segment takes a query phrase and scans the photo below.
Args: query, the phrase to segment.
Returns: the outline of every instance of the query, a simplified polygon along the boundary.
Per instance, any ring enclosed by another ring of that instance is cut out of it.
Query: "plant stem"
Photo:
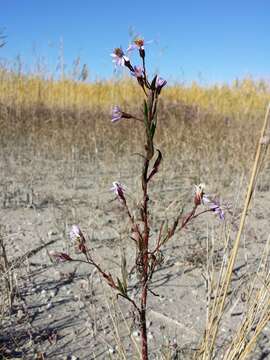
[[[141,344],[142,360],[148,360],[148,341],[147,336],[146,317],[146,313],[147,293],[147,288],[145,285],[142,291],[141,306],[140,314],[141,332]]]
[[[148,360],[148,349],[147,336],[146,317],[147,295],[148,268],[148,253],[149,237],[148,214],[148,191],[147,176],[149,164],[149,160],[145,158],[144,162],[142,174],[143,203],[142,214],[144,226],[143,235],[143,242],[141,252],[142,276],[142,282],[141,303],[140,316],[141,336],[141,340],[142,360]]]

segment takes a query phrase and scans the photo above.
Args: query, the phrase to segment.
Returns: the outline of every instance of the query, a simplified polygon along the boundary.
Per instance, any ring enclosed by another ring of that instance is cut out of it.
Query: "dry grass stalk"
[[[227,350],[224,358],[227,360],[242,360],[246,359],[253,349],[260,334],[266,325],[270,320],[270,279],[269,256],[270,237],[265,249],[265,253],[261,260],[261,262],[250,288],[247,305],[247,310],[230,346]]]
[[[232,250],[228,259],[228,263],[225,268],[226,259],[223,259],[223,261],[220,272],[220,276],[216,288],[216,295],[210,313],[210,319],[206,329],[205,335],[199,351],[196,355],[196,359],[208,360],[212,359],[221,320],[224,314],[225,302],[228,296],[228,292],[231,281],[232,274],[239,248],[241,237],[244,227],[249,207],[262,159],[262,157],[266,153],[262,151],[265,145],[263,141],[262,141],[265,136],[269,120],[270,104],[269,102],[266,112],[259,140],[256,154],[247,192],[244,206],[241,217],[238,231]],[[269,316],[269,314],[267,314],[260,323],[258,330],[261,331]],[[253,338],[252,345],[259,334],[257,330],[256,337]],[[251,345],[246,348],[245,352],[247,355],[247,349],[252,349]],[[259,299],[261,293],[258,293]],[[262,310],[263,314],[264,310]]]
[[[2,299],[1,304],[1,313],[5,312],[7,307],[8,308],[10,312],[12,309],[15,294],[15,290],[14,273],[11,268],[10,262],[9,262],[6,250],[6,246],[4,240],[4,232],[1,226],[0,231],[0,269],[1,277],[0,281],[1,291],[1,295]],[[6,305],[7,302],[7,306]]]

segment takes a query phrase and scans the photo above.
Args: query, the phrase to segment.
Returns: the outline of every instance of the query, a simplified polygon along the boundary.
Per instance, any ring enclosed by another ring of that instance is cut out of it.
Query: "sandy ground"
[[[125,158],[117,164],[64,163],[40,162],[36,159],[31,162],[19,163],[15,160],[2,161],[0,206],[1,223],[4,227],[3,234],[17,284],[17,292],[12,313],[2,316],[0,340],[10,358],[39,359],[119,359],[122,346],[128,359],[136,359],[139,342],[137,325],[131,306],[122,300],[117,300],[114,294],[102,281],[93,268],[72,263],[54,264],[48,255],[51,250],[64,251],[74,254],[68,236],[70,225],[78,223],[88,239],[91,249],[99,264],[114,274],[119,274],[121,253],[124,249],[128,259],[132,260],[134,252],[133,245],[126,234],[129,226],[125,213],[110,191],[112,181],[119,180],[127,185],[130,205],[134,205],[138,198],[137,186],[140,179],[132,174],[138,169]],[[203,334],[206,316],[206,294],[204,277],[207,260],[207,242],[213,241],[216,249],[215,264],[217,270],[221,260],[223,245],[220,235],[225,225],[210,214],[193,223],[182,234],[177,234],[164,250],[164,263],[154,276],[152,288],[157,296],[149,294],[149,342],[151,359],[158,359],[170,349],[173,359],[189,359]],[[244,302],[246,274],[254,272],[258,266],[260,257],[269,235],[270,196],[267,177],[264,177],[255,195],[254,209],[250,214],[233,278],[234,293],[221,330],[220,345],[224,345],[241,319],[245,306]],[[150,197],[153,210],[151,222],[156,232],[163,217],[172,218],[185,202],[187,211],[191,206],[193,184],[188,177],[179,174],[175,168],[172,173],[161,171],[154,182]],[[251,358],[255,360],[270,359],[269,324],[259,340],[259,344]],[[235,179],[224,195],[232,204],[236,204],[236,219],[240,212],[242,194],[236,203],[239,179]],[[237,228],[237,221],[233,222],[232,238]],[[132,274],[130,283],[136,283],[136,275]],[[227,224],[233,221],[228,217]]]

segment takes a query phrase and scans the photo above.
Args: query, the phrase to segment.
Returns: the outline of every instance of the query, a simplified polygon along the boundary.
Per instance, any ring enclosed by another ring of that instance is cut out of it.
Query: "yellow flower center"
[[[139,38],[134,40],[135,45],[139,46],[137,47],[142,47],[144,44],[144,40]]]
[[[119,57],[123,57],[124,54],[122,49],[120,48],[115,48],[114,53],[115,55]]]

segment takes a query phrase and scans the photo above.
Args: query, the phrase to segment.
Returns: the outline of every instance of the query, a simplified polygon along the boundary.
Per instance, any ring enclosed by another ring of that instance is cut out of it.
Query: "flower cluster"
[[[130,60],[121,47],[115,48],[111,55],[116,66],[125,67],[129,69],[131,76],[135,77],[138,83],[143,90],[145,95],[148,96],[152,92],[155,98],[160,94],[162,89],[168,82],[161,77],[156,75],[150,83],[146,74],[145,57],[146,56],[145,49],[145,44],[150,42],[145,42],[143,38],[136,38],[133,43],[129,45],[126,52],[128,53],[134,50],[138,50],[140,58],[142,59],[142,66],[132,65]],[[130,114],[122,112],[118,106],[114,106],[112,113],[112,122],[115,122],[121,119],[135,118]]]

